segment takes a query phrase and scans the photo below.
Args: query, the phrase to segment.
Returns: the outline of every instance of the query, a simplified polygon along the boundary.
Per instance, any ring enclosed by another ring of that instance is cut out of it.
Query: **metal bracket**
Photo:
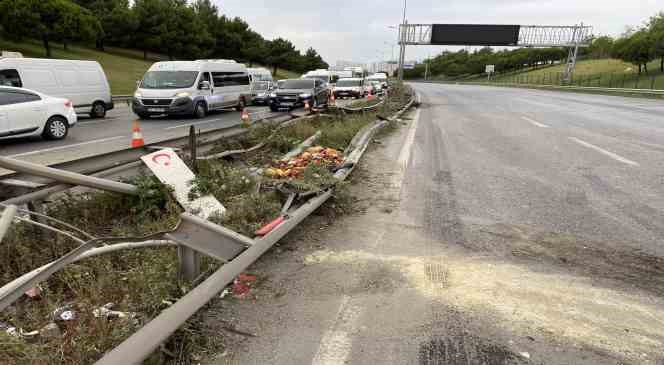
[[[219,260],[227,262],[231,260],[247,248],[254,244],[254,240],[228,229],[198,217],[189,213],[181,213],[181,221],[176,230],[165,235],[165,237],[178,243]]]

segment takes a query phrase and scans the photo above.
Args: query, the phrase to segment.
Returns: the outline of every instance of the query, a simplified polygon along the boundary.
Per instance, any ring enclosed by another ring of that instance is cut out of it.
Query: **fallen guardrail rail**
[[[146,145],[140,148],[129,148],[55,164],[47,166],[54,168],[102,178],[113,176],[142,166],[140,158],[147,151],[167,147],[189,151],[189,136],[183,136],[164,140]],[[75,185],[55,184],[55,181],[47,176],[37,176],[13,170],[0,165],[1,168],[7,169],[6,173],[0,177],[1,180],[10,180],[23,182],[22,186],[15,186],[6,188],[3,204],[24,204],[34,200],[39,200],[51,194],[69,189]],[[203,132],[198,132],[196,136],[198,149],[202,153],[212,148],[215,142],[222,138],[234,137],[248,132],[248,127],[241,125],[237,125]],[[258,125],[264,123],[282,123],[297,117],[290,114],[271,115],[268,113],[255,120],[251,125]]]
[[[376,109],[386,103],[387,97],[382,97],[379,102],[373,105],[363,107],[355,108],[350,107],[346,106],[336,106],[337,109],[348,113],[352,113],[365,112],[376,110]]]

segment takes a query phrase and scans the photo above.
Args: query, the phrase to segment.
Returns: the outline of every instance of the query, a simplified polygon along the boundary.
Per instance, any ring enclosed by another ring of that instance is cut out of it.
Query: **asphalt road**
[[[28,138],[19,138],[0,141],[0,154],[12,157],[23,158],[38,155],[45,155],[39,162],[47,162],[50,154],[82,154],[110,152],[119,146],[129,148],[131,140],[133,122],[138,118],[128,107],[121,105],[109,112],[105,119],[91,119],[86,116],[80,116],[77,124],[70,131],[69,135],[62,141],[46,141],[38,137]],[[140,120],[140,127],[146,143],[187,135],[190,124],[203,131],[240,124],[240,113],[235,111],[214,112],[201,120],[188,117],[156,117],[146,120]],[[268,107],[249,107],[249,113],[255,118],[270,112]]]
[[[209,362],[216,364],[491,364],[661,364],[664,359],[664,125],[664,102],[629,98],[477,86],[415,84],[424,104],[401,128],[371,149],[353,178],[352,192],[359,200],[359,212],[332,220],[324,211],[250,268],[262,281],[249,300],[223,300],[208,312],[208,324],[212,329],[231,328],[258,335],[254,337],[228,332],[225,352]]]

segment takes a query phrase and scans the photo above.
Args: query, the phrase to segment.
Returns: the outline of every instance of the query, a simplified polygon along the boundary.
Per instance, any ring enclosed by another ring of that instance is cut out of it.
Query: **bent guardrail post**
[[[84,186],[109,191],[133,195],[138,195],[138,188],[133,185],[89,176],[68,171],[56,169],[41,165],[5,157],[0,157],[0,167],[15,171],[49,178],[61,182],[70,184]]]
[[[181,278],[190,282],[197,278],[200,273],[200,259],[199,252],[224,262],[230,261],[247,248],[253,245],[253,240],[226,228],[213,223],[189,213],[181,213],[181,221],[177,228],[172,232],[165,234],[166,238],[178,243],[180,245],[178,252]]]
[[[17,211],[17,207],[14,205],[9,205],[5,207],[2,213],[2,216],[0,216],[0,243],[1,243],[12,222],[15,215]]]
[[[200,284],[115,348],[106,354],[103,358],[96,362],[96,365],[139,364],[164,342],[189,318],[227,286],[236,277],[316,209],[332,196],[333,189],[331,189],[312,199],[299,208],[285,221],[264,237],[254,240],[252,246],[248,248],[233,260],[223,266],[208,278]]]

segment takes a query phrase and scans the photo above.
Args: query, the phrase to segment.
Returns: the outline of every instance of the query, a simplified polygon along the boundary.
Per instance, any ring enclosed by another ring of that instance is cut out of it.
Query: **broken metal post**
[[[197,155],[197,138],[195,130],[195,126],[191,125],[189,131],[189,140],[190,160],[191,168],[194,174],[198,174]]]
[[[179,277],[180,281],[183,281],[188,283],[192,283],[200,274],[201,268],[200,270],[201,259],[200,255],[194,250],[188,247],[180,245],[178,248],[179,272]]]
[[[63,170],[52,168],[37,164],[5,157],[0,157],[0,167],[15,171],[49,178],[57,181],[74,185],[78,185],[115,192],[134,195],[138,194],[138,188],[134,185],[98,178]]]
[[[4,210],[0,218],[0,242],[1,242],[9,228],[17,211],[17,207],[14,205],[8,205]]]

